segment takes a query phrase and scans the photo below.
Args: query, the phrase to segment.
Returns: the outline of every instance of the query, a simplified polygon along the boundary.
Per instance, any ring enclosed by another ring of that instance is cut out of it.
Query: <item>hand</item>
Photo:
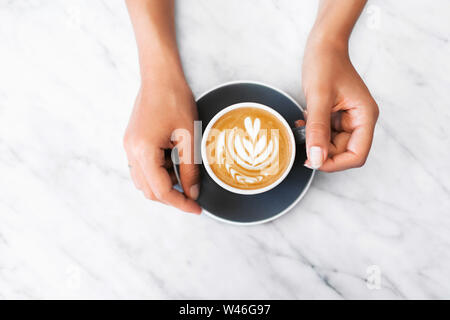
[[[166,79],[143,84],[138,94],[124,140],[124,145],[129,162],[132,179],[137,189],[142,190],[147,199],[156,200],[187,212],[201,213],[201,208],[194,200],[198,197],[199,191],[198,167],[193,163],[193,134],[194,122],[197,118],[197,109],[191,91],[184,80]],[[188,133],[188,137],[179,143],[189,144],[182,146],[181,150],[191,151],[181,157],[188,160],[180,164],[180,177],[185,195],[172,188],[177,182],[168,150],[173,148],[174,144],[171,138],[175,130]],[[168,72],[161,74],[160,80]]]
[[[323,171],[332,172],[362,166],[365,162],[371,146],[375,125],[379,113],[377,105],[364,83],[354,68],[349,58],[346,46],[335,46],[331,44],[318,44],[311,40],[307,47],[303,63],[303,87],[307,101],[306,124],[306,142],[308,159],[304,165]],[[297,125],[303,125],[300,121]]]

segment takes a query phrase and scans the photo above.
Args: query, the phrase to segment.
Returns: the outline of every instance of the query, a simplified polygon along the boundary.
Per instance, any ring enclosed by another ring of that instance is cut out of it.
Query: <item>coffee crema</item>
[[[212,171],[220,180],[231,187],[247,190],[264,188],[276,182],[283,174],[289,165],[292,151],[288,131],[282,122],[273,114],[263,109],[252,107],[242,107],[230,111],[223,115],[213,124],[206,141],[207,160]]]

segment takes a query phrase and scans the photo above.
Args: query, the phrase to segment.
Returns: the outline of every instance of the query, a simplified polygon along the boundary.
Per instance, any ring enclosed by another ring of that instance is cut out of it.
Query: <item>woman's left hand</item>
[[[371,147],[375,126],[379,112],[377,105],[363,81],[351,63],[346,46],[338,46],[326,43],[316,43],[312,40],[307,47],[303,63],[303,87],[307,102],[306,123],[306,141],[308,160],[304,163],[308,167],[328,172],[338,171],[362,166],[365,162]],[[296,125],[303,125],[304,121],[298,121]]]

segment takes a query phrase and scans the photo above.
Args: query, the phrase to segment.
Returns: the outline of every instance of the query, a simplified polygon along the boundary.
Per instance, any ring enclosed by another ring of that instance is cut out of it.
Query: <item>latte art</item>
[[[228,129],[221,131],[215,147],[216,160],[218,164],[224,164],[227,171],[236,182],[243,184],[252,184],[262,181],[263,177],[269,174],[271,165],[277,165],[279,148],[278,134],[277,129],[272,129],[270,138],[268,138],[267,130],[260,130],[260,119],[256,118],[252,123],[251,117],[246,117],[244,121],[245,127],[245,131],[238,128]],[[252,172],[246,174],[240,171],[240,167]]]
[[[278,179],[287,167],[290,150],[289,141],[286,130],[281,121],[269,112],[261,109],[248,107],[232,110],[217,120],[210,132],[207,143],[208,162],[215,175],[227,184],[240,189],[257,189],[271,184]]]

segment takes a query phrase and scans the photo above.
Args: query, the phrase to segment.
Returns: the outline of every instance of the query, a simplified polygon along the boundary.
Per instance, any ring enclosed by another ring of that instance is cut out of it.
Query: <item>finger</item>
[[[169,169],[168,172],[171,179],[172,185],[174,185],[178,184],[178,180],[175,173],[173,169]]]
[[[346,132],[340,132],[332,131],[331,136],[332,134],[332,140],[329,146],[328,156],[331,157],[344,152],[347,150],[347,146],[349,141],[351,137],[351,134]]]
[[[158,201],[159,203],[159,201],[151,190],[149,186],[147,184],[143,189],[142,191],[145,197],[146,198],[153,201]]]
[[[199,205],[193,200],[188,198],[183,194],[174,189],[173,190],[173,185],[170,177],[165,169],[161,167],[152,171],[154,174],[154,178],[151,185],[152,190],[157,198],[161,201],[165,203],[173,206],[181,210],[188,212],[197,213],[201,213],[201,209]]]
[[[157,200],[146,181],[140,165],[138,161],[134,160],[134,157],[132,157],[130,152],[127,151],[127,156],[129,165],[130,175],[134,184],[137,189],[142,191],[144,195],[147,199],[155,201]]]
[[[330,122],[332,131],[331,132],[331,141],[328,147],[328,158],[338,153],[343,153],[346,149],[347,143],[350,137],[350,134],[346,133],[339,132],[341,129],[340,121],[341,117],[341,112],[332,112]],[[298,120],[295,123],[296,128],[297,127],[303,126],[307,123],[303,120]],[[308,159],[305,161],[305,165],[310,168],[312,167]]]
[[[136,170],[137,165],[138,166],[137,162],[133,162],[135,163],[129,165],[129,167],[130,175],[135,187],[139,190],[143,190],[142,181],[138,178]]]
[[[317,169],[321,167],[328,155],[328,148],[330,140],[330,115],[332,104],[332,99],[321,97],[315,97],[308,100],[308,119],[306,123],[306,141],[308,161],[312,169]]]
[[[164,163],[164,154],[163,150],[160,149],[156,150],[147,150],[144,155],[145,156],[140,157],[139,162],[143,168],[143,172],[147,182],[156,198],[166,204],[171,205],[183,211],[200,214],[201,210],[200,206],[194,201],[186,197],[181,193],[174,189],[171,178],[167,170],[163,167]]]
[[[331,113],[331,117],[330,121],[331,127],[332,130],[340,132],[343,131],[342,124],[341,119],[342,121],[342,112],[344,111],[339,111]]]
[[[365,162],[367,158],[372,142],[374,129],[374,125],[359,126],[353,131],[347,145],[346,151],[335,155],[330,158],[324,163],[320,169],[322,171],[331,172],[345,170],[350,168],[361,167]]]
[[[178,152],[178,157],[174,157],[179,160],[180,179],[185,195],[194,200],[198,198],[200,189],[199,180],[199,168],[194,162],[194,139],[193,126],[189,125],[188,128],[179,128],[172,135],[172,139],[177,141],[176,148],[172,152]]]
[[[138,164],[131,155],[126,148],[126,153],[130,175],[131,178],[135,187],[139,190],[142,190],[142,185],[139,179],[137,178],[136,171],[135,169]]]
[[[190,198],[194,200],[198,198],[200,190],[199,177],[199,170],[197,165],[193,164],[180,164],[180,178],[184,192]]]
[[[134,170],[135,172],[136,177],[139,182],[142,191],[145,197],[150,200],[154,201],[158,201],[158,200],[153,193],[145,178],[144,174],[139,163],[136,163],[136,166]]]
[[[143,173],[139,163],[138,162],[134,162],[130,169],[132,173],[133,180],[137,189],[141,190],[145,197],[150,200],[154,201],[158,201],[157,200],[146,181],[146,180]]]

